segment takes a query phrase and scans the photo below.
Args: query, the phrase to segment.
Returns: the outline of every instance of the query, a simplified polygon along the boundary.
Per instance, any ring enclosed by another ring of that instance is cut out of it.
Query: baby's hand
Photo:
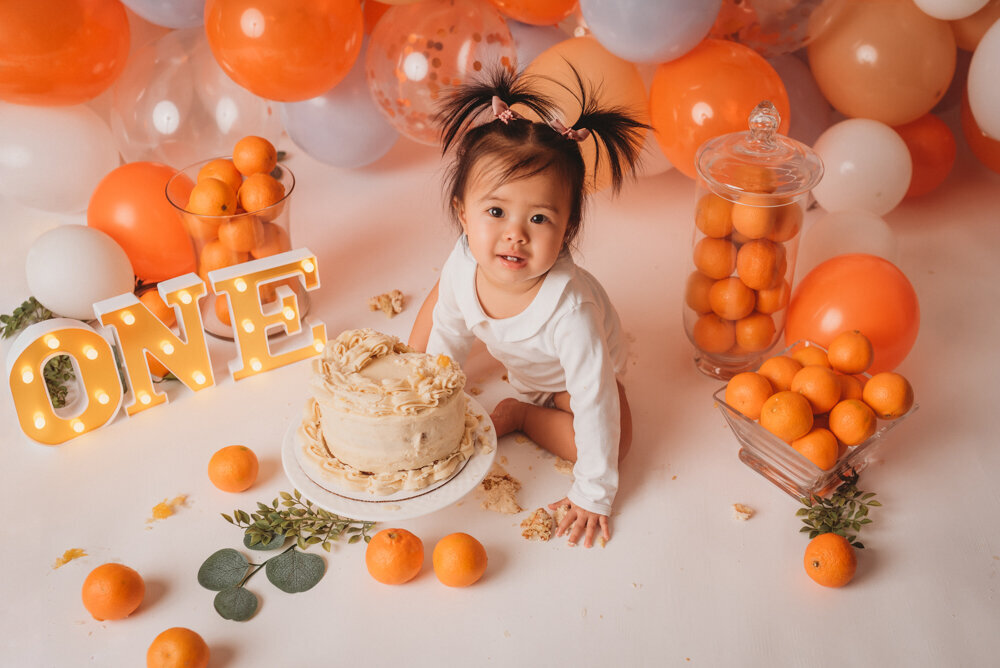
[[[547,507],[551,510],[555,510],[561,507],[568,507],[566,514],[557,528],[556,536],[562,536],[569,530],[569,545],[576,545],[581,535],[585,535],[584,547],[589,548],[593,546],[595,532],[599,526],[605,544],[610,540],[609,520],[608,516],[595,513],[585,510],[565,497]]]

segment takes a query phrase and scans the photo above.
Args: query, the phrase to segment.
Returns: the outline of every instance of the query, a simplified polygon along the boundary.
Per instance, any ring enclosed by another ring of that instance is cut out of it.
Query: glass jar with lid
[[[820,180],[823,170],[822,161],[810,147],[777,133],[780,117],[773,104],[764,100],[749,115],[749,130],[719,136],[704,143],[696,154],[697,179],[694,229],[692,240],[692,264],[685,289],[683,319],[686,334],[696,349],[695,362],[700,371],[721,380],[755,368],[780,337],[790,296],[799,237],[811,190]]]

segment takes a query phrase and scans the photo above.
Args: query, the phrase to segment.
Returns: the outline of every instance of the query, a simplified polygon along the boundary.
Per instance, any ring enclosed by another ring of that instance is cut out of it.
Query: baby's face
[[[488,168],[479,171],[470,182],[463,201],[456,203],[459,220],[469,240],[470,249],[485,277],[496,285],[517,288],[532,283],[551,269],[562,250],[571,206],[569,189],[553,170],[499,184]]]

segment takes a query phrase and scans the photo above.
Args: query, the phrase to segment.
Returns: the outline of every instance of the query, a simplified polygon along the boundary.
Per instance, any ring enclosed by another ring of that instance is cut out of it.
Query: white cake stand
[[[282,444],[282,465],[287,476],[296,489],[319,507],[341,516],[364,521],[389,521],[410,519],[429,514],[457,502],[480,483],[490,469],[495,458],[497,445],[496,433],[488,414],[474,398],[466,394],[469,412],[482,417],[475,428],[474,437],[481,440],[485,447],[475,447],[472,454],[451,477],[419,490],[403,490],[390,495],[377,495],[339,486],[332,482],[325,482],[322,486],[309,477],[298,463],[295,452],[301,444],[297,434],[299,423],[294,420],[289,426]]]

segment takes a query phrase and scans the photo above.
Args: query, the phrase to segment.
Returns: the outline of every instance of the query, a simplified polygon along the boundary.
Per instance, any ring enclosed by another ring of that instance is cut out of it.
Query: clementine
[[[832,409],[840,399],[841,385],[836,373],[827,367],[816,365],[807,365],[796,373],[792,380],[790,389],[803,395],[808,400],[814,414],[824,413]]]
[[[842,332],[834,337],[827,348],[827,356],[832,368],[846,374],[856,374],[865,372],[872,364],[874,356],[874,349],[869,339],[858,330]]]
[[[800,362],[803,366],[816,365],[830,368],[830,364],[826,354],[822,349],[814,346],[799,346],[790,353],[792,358]]]
[[[243,180],[242,175],[230,159],[219,158],[210,161],[203,166],[199,171],[196,180],[199,182],[206,178],[215,178],[227,184],[234,193],[238,192]]]
[[[839,440],[848,446],[855,446],[862,443],[875,433],[877,425],[875,413],[865,402],[855,399],[848,399],[838,402],[829,413],[829,428]]]
[[[268,173],[257,173],[248,176],[242,185],[238,193],[239,204],[249,213],[260,211],[277,204],[285,195],[285,190],[283,184]]]
[[[761,410],[760,425],[781,439],[789,443],[807,434],[813,426],[813,414],[808,400],[802,395],[796,392],[788,391],[781,391],[774,394],[765,401]]]
[[[758,196],[745,195],[732,207],[732,220],[733,228],[750,239],[760,239],[771,233],[775,222],[775,211],[773,207],[763,206],[763,199]]]
[[[372,577],[380,583],[393,585],[402,584],[411,580],[420,572],[424,558],[424,550],[422,542],[419,538],[405,529],[389,528],[378,532],[373,536],[366,549],[365,560],[367,568]]]
[[[172,327],[176,322],[176,316],[173,308],[166,304],[156,288],[144,291],[139,297],[139,301],[147,307],[161,322],[168,327]]]
[[[273,144],[264,138],[250,135],[242,138],[234,146],[232,162],[242,175],[247,176],[259,173],[269,174],[277,164],[277,152]]]
[[[802,208],[795,202],[777,207],[775,222],[770,233],[767,238],[773,241],[780,243],[786,242],[792,239],[800,231],[803,220],[803,213]]]
[[[914,395],[912,387],[905,377],[895,372],[882,372],[871,377],[865,384],[863,390],[863,400],[875,413],[879,418],[889,420],[897,419],[906,413],[912,406],[914,402]]]
[[[257,239],[257,243],[250,251],[251,256],[256,259],[270,256],[290,249],[290,244],[287,232],[279,225],[272,223],[262,223],[262,233]]]
[[[242,445],[230,445],[222,448],[214,453],[210,459],[208,466],[208,476],[214,486],[223,491],[230,492],[241,492],[251,487],[256,480],[259,470],[259,461],[253,450]]]
[[[221,216],[234,214],[236,207],[236,194],[228,184],[216,178],[207,177],[199,181],[192,190],[186,209],[190,213],[207,216]]]
[[[757,372],[767,378],[771,383],[775,391],[786,391],[791,389],[791,381],[795,374],[802,368],[802,364],[796,360],[787,356],[782,355],[770,358],[763,363],[759,368]]]
[[[727,239],[718,239],[707,237],[697,242],[693,251],[694,266],[705,275],[715,279],[721,279],[730,275],[736,267],[737,248]]]
[[[842,587],[851,581],[855,574],[857,565],[854,549],[845,537],[832,533],[823,533],[812,539],[805,550],[804,559],[804,566],[807,573],[812,580],[825,587]]]
[[[148,648],[146,658],[147,668],[207,668],[210,657],[210,650],[207,644],[201,636],[192,630],[182,627],[174,627],[166,630],[157,635]]]
[[[731,215],[733,203],[713,193],[707,193],[698,200],[695,215],[695,221],[697,228],[707,236],[714,238],[722,238],[730,234],[733,229]]]
[[[464,533],[453,533],[439,540],[432,553],[432,558],[435,574],[442,583],[450,587],[465,587],[473,584],[479,580],[485,572],[488,563],[487,552],[481,543],[473,537]]]
[[[714,313],[708,313],[699,317],[693,326],[691,335],[695,345],[704,352],[713,353],[723,353],[732,348],[735,342],[735,330],[733,322],[720,317]]]
[[[760,417],[761,409],[764,403],[773,393],[773,389],[766,377],[754,372],[744,372],[735,375],[728,381],[725,392],[725,402],[752,420],[756,420]]]
[[[85,608],[97,621],[119,620],[128,616],[138,608],[145,596],[145,583],[140,574],[130,567],[117,563],[107,563],[93,569],[85,578],[82,588],[82,600]]]
[[[779,272],[785,252],[783,245],[764,239],[757,239],[748,242],[741,246],[737,255],[736,270],[739,277],[748,287],[757,290],[764,290],[779,285],[779,280],[783,278]]]
[[[790,294],[790,287],[787,279],[781,278],[774,287],[765,288],[757,291],[757,298],[756,307],[758,311],[762,313],[773,314],[783,309],[788,305]]]
[[[820,427],[815,427],[805,435],[791,442],[793,448],[822,470],[830,470],[836,464],[839,454],[839,443],[834,434],[827,429]]]
[[[747,352],[758,352],[766,350],[773,344],[776,332],[775,324],[771,316],[763,313],[754,312],[749,315],[738,320],[735,325],[736,342],[740,349]]]
[[[728,320],[737,320],[747,316],[753,311],[755,303],[755,293],[737,277],[730,277],[716,281],[709,290],[709,302],[713,311],[719,316]]]
[[[709,300],[709,292],[715,280],[698,271],[693,271],[689,276],[686,283],[685,296],[685,301],[686,305],[698,314],[702,314],[711,312],[711,304]]]
[[[263,227],[258,217],[250,214],[243,215],[221,223],[218,229],[218,238],[223,245],[230,250],[241,253],[251,252],[263,238]]]

